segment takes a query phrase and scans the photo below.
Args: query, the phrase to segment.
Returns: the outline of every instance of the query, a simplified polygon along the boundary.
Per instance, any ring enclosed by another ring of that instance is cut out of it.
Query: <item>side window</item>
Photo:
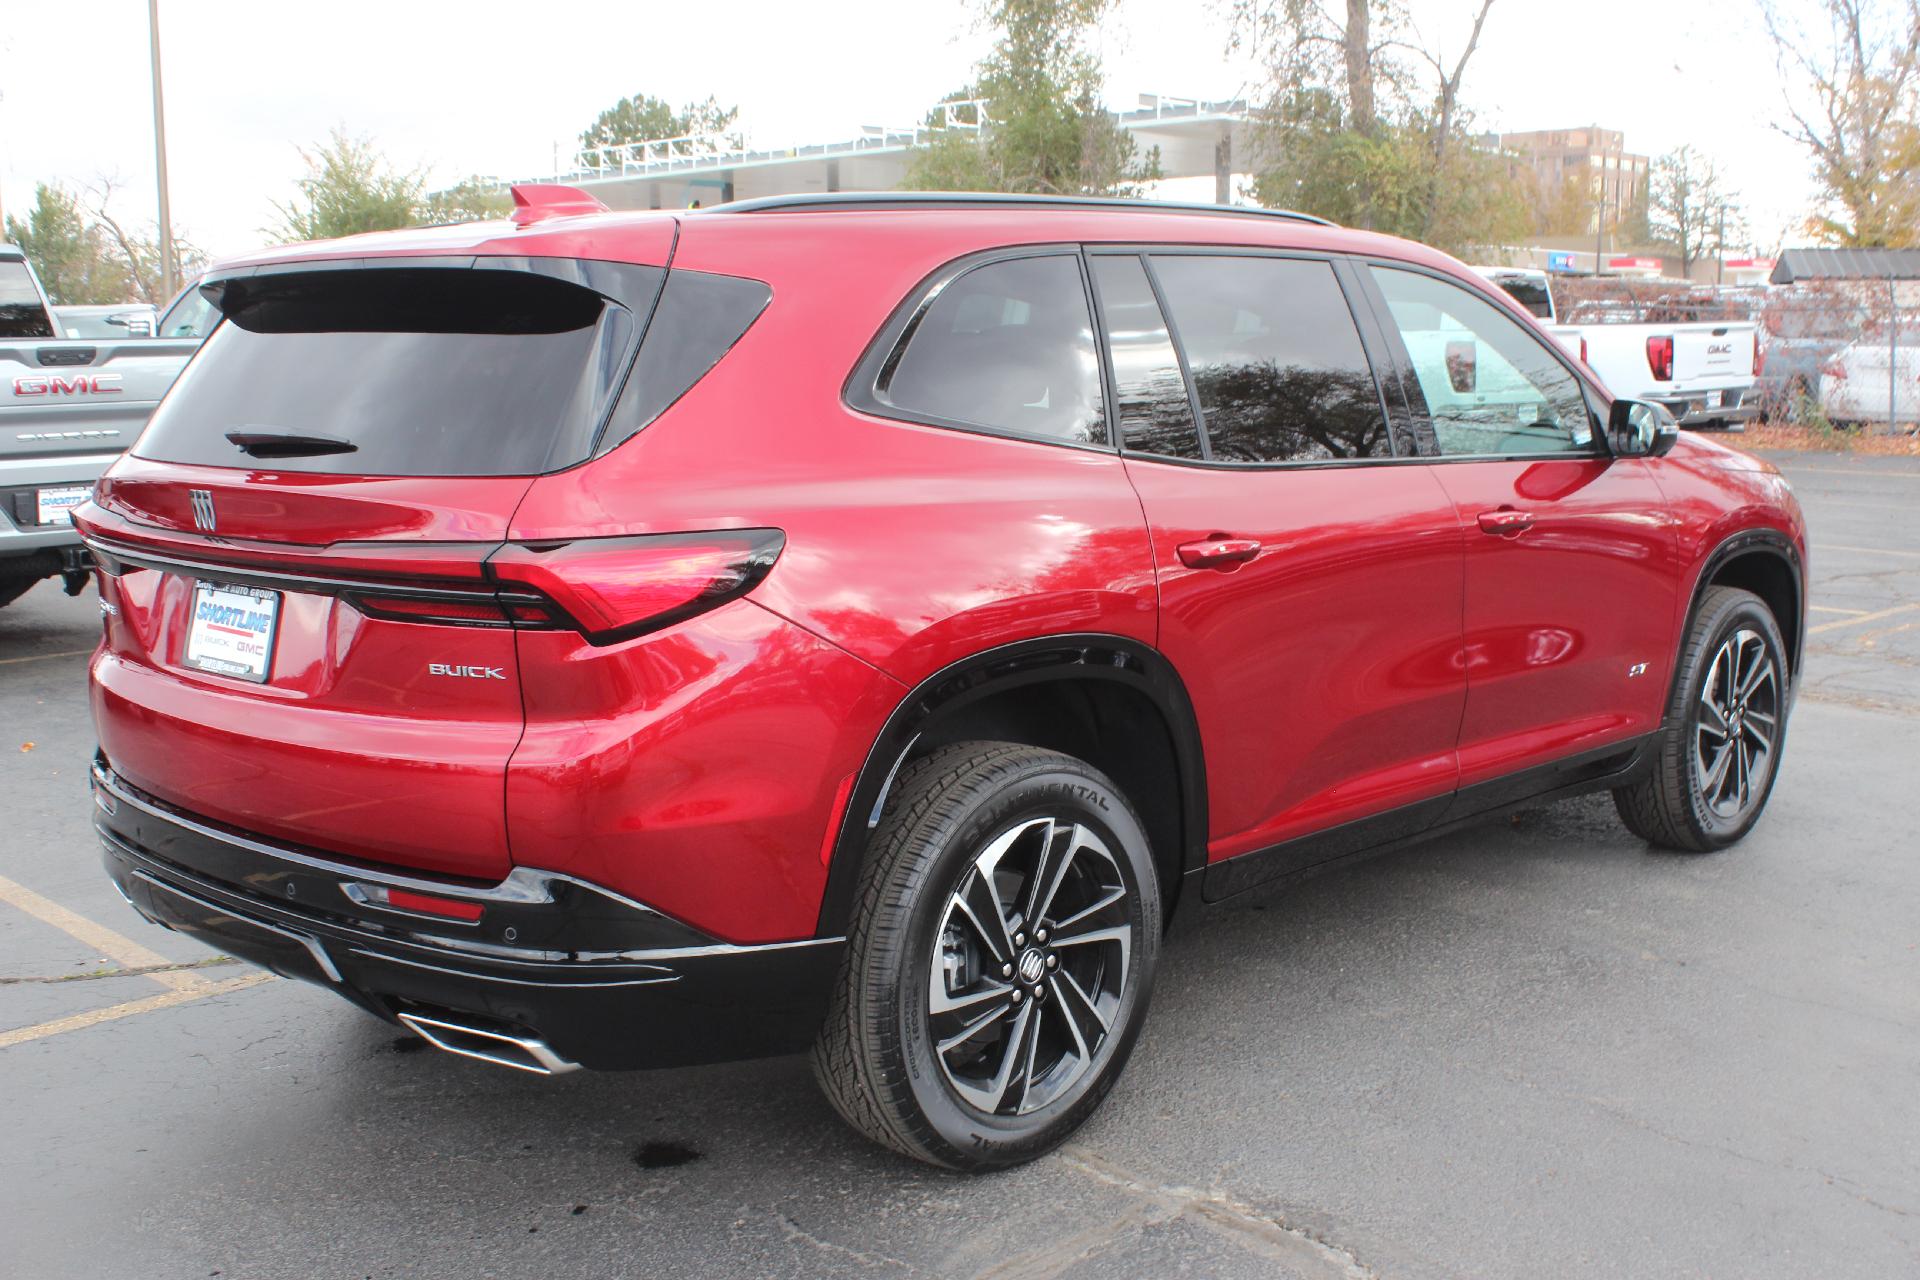
[[[1132,452],[1191,459],[1203,456],[1186,384],[1162,314],[1139,257],[1098,255],[1089,259],[1112,360],[1118,424],[1123,446]]]
[[[1466,289],[1423,273],[1373,266],[1372,273],[1387,302],[1406,349],[1442,455],[1500,455],[1590,451],[1593,437],[1590,412],[1578,379],[1552,355],[1544,343],[1495,306]]]
[[[1077,256],[1050,255],[987,263],[948,282],[921,311],[881,370],[874,392],[881,404],[914,413],[1028,437],[1076,443],[1099,443],[1107,440],[1097,354]]]
[[[1153,255],[1151,262],[1197,392],[1205,436],[1213,460],[1264,463],[1391,456],[1392,448],[1384,411],[1352,314],[1330,264],[1323,261],[1206,255]]]

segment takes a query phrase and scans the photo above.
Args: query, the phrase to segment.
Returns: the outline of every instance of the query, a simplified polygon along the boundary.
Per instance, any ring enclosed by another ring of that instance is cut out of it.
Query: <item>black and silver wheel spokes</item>
[[[1114,855],[1098,834],[1076,821],[1043,817],[1027,820],[995,837],[975,859],[946,903],[937,933],[929,984],[928,1010],[936,1059],[950,1085],[965,1102],[989,1114],[1021,1115],[1042,1108],[1084,1075],[1115,1023],[1129,970],[1133,902]]]
[[[1763,791],[1778,735],[1781,702],[1779,674],[1769,648],[1759,632],[1743,628],[1728,636],[1714,655],[1700,696],[1693,749],[1696,784],[1708,808],[1720,819],[1734,820],[1754,805]]]

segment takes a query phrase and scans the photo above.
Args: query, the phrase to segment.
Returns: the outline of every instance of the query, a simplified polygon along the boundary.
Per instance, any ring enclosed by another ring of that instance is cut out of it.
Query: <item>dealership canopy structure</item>
[[[982,99],[939,104],[928,113],[926,124],[898,128],[866,127],[857,136],[838,141],[781,148],[753,148],[737,135],[697,135],[592,149],[577,155],[572,168],[531,180],[560,182],[588,190],[614,209],[683,208],[757,197],[818,192],[895,190],[904,182],[913,148],[926,144],[942,130],[979,130],[991,109]],[[1212,101],[1141,94],[1137,108],[1113,113],[1116,124],[1134,137],[1141,155],[1157,150],[1163,178],[1213,177],[1216,203],[1231,203],[1234,156],[1250,154],[1251,119],[1245,100]]]

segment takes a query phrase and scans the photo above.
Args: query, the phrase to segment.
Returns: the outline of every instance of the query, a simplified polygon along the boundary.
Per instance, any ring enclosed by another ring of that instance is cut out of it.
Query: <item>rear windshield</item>
[[[1552,318],[1552,305],[1548,286],[1543,282],[1534,278],[1522,276],[1503,276],[1494,278],[1495,283],[1537,318],[1548,319]]]
[[[46,308],[23,260],[0,260],[0,338],[49,338],[55,336]]]
[[[134,451],[149,460],[243,467],[268,456],[275,471],[373,475],[526,475],[563,468],[585,459],[621,385],[663,274],[659,268],[564,262],[537,269],[389,267],[293,272],[228,280],[213,293],[224,315],[154,415]],[[570,275],[622,295],[616,299],[552,272]]]

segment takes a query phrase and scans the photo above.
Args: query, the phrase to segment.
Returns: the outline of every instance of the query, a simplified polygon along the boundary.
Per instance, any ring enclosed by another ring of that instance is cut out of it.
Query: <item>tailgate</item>
[[[497,585],[485,571],[534,475],[583,461],[638,344],[637,308],[651,305],[661,269],[534,260],[450,266],[397,260],[390,266],[273,273],[227,281],[218,292],[223,316],[133,449],[102,480],[75,520],[101,564],[107,635],[93,666],[94,717],[109,766],[135,787],[205,818],[282,841],[387,865],[497,882],[511,867],[505,817],[505,770],[523,729],[516,629],[555,623],[539,598]]]
[[[1677,389],[1745,386],[1753,381],[1756,328],[1749,324],[1730,325],[1695,325],[1676,328],[1674,335],[1674,360],[1673,381]]]
[[[24,458],[81,453],[119,452],[133,443],[158,401],[162,398],[198,345],[198,340],[126,339],[101,341],[17,342],[0,345],[0,458]]]
[[[502,809],[505,767],[523,726],[511,627],[442,622],[403,611],[426,604],[455,613],[495,598],[480,569],[529,482],[509,477],[467,482],[453,502],[418,480],[273,477],[207,468],[168,468],[125,458],[78,520],[100,562],[106,636],[93,664],[93,708],[101,747],[114,770],[139,789],[220,824],[349,857],[480,879],[497,880],[510,869]],[[213,513],[223,537],[194,533],[195,506]],[[269,531],[280,539],[328,537],[326,543],[263,540]]]

